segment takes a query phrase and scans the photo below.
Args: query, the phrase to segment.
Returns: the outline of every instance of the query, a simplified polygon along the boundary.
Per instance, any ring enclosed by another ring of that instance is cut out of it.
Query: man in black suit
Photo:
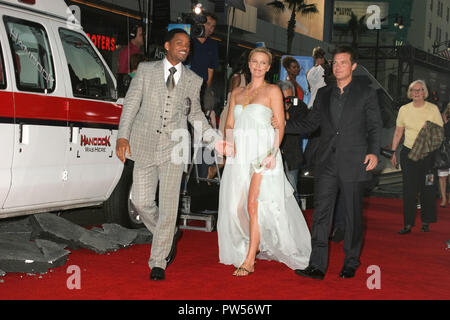
[[[319,89],[312,109],[307,118],[301,120],[287,121],[285,132],[289,134],[298,134],[305,135],[314,131],[320,127],[321,132],[315,167],[315,182],[314,209],[312,229],[312,250],[308,267],[303,270],[295,270],[296,274],[317,279],[323,279],[328,265],[328,243],[332,219],[337,196],[339,191],[345,203],[345,225],[344,248],[345,256],[344,265],[339,276],[343,278],[351,278],[360,264],[359,260],[363,237],[363,202],[364,182],[371,179],[371,171],[377,166],[379,153],[382,122],[375,90],[365,85],[352,81],[352,73],[357,65],[354,52],[351,47],[340,47],[335,50],[333,61],[333,73],[337,80],[336,84],[327,86]]]

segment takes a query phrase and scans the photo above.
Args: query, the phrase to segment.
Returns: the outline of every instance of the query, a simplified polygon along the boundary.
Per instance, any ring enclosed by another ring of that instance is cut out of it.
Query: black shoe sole
[[[339,275],[340,278],[345,278],[343,279],[352,278],[355,276],[355,272],[352,273],[354,274],[345,273],[341,272]]]
[[[295,273],[298,275],[309,278],[313,279],[322,280],[324,279],[324,276],[316,275],[311,275],[307,273],[305,273],[299,270],[295,270]]]
[[[343,268],[339,275],[340,278],[345,278],[345,279],[349,278],[353,278],[355,275],[356,271],[357,270],[352,268],[348,267],[346,268],[347,269]]]
[[[398,230],[398,234],[402,235],[411,233],[412,229],[413,228],[406,229],[408,228],[405,228],[403,229],[399,231]]]
[[[157,273],[156,275],[151,272],[150,275],[150,280],[155,281],[165,280],[165,272],[163,268],[162,271]]]

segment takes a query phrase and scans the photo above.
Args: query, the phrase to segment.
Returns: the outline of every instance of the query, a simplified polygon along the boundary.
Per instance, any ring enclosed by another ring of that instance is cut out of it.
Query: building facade
[[[435,54],[444,54],[450,47],[449,39],[450,29],[450,0],[414,0],[412,8],[411,18],[414,23],[412,23],[410,32],[408,36],[408,42],[412,44],[415,47],[424,51]]]
[[[447,9],[450,5],[450,0],[388,0],[368,1],[352,0],[342,1],[336,0],[335,5],[333,36],[333,44],[347,43],[358,49],[360,58],[359,62],[368,69],[396,100],[404,101],[406,97],[406,90],[409,83],[417,79],[424,79],[439,98],[437,102],[441,107],[449,101],[450,87],[450,59],[441,54],[447,50],[448,43],[443,43],[448,39],[449,27],[447,20]],[[380,28],[369,28],[370,21],[372,14],[368,8],[373,5],[379,7]],[[434,50],[433,46],[440,43],[440,51]]]

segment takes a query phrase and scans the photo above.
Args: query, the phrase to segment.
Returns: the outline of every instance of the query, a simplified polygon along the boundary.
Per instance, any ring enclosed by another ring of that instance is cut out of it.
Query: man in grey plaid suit
[[[184,164],[171,160],[172,151],[179,141],[171,141],[172,133],[178,129],[187,130],[187,120],[191,123],[198,122],[202,123],[202,134],[212,129],[201,110],[200,101],[200,91],[202,79],[182,64],[189,54],[190,40],[186,32],[180,29],[173,29],[167,33],[164,45],[168,55],[161,61],[141,63],[126,95],[120,121],[116,151],[118,158],[124,162],[126,155],[135,162],[133,174],[132,200],[143,222],[153,235],[152,247],[149,262],[151,280],[163,280],[165,276],[165,269],[174,259],[177,239],[180,232],[176,227],[180,188]],[[159,208],[156,204],[155,197],[159,181]]]

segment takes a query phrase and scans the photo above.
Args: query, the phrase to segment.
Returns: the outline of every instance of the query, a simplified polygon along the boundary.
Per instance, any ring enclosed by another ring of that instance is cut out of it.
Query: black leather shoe
[[[332,235],[331,240],[334,242],[338,243],[344,240],[345,232],[345,231],[339,228],[335,229]]]
[[[431,231],[429,229],[429,224],[427,223],[423,223],[421,229],[422,232],[427,232]]]
[[[177,230],[174,235],[172,244],[171,249],[168,256],[166,258],[166,268],[172,263],[175,258],[176,254],[176,247],[177,241],[181,238],[182,234],[182,232],[180,228],[177,228]]]
[[[409,225],[406,226],[398,232],[398,234],[402,234],[401,235],[410,233],[411,232],[411,228],[413,228]]]
[[[298,275],[315,279],[318,279],[323,280],[325,274],[314,266],[308,266],[306,269],[302,270],[298,269],[294,272]]]
[[[356,269],[350,267],[344,266],[339,275],[339,277],[344,278],[353,278],[355,274],[356,270]]]
[[[157,267],[153,267],[150,274],[150,280],[157,280],[155,281],[161,280],[165,280],[165,270],[161,268]]]

